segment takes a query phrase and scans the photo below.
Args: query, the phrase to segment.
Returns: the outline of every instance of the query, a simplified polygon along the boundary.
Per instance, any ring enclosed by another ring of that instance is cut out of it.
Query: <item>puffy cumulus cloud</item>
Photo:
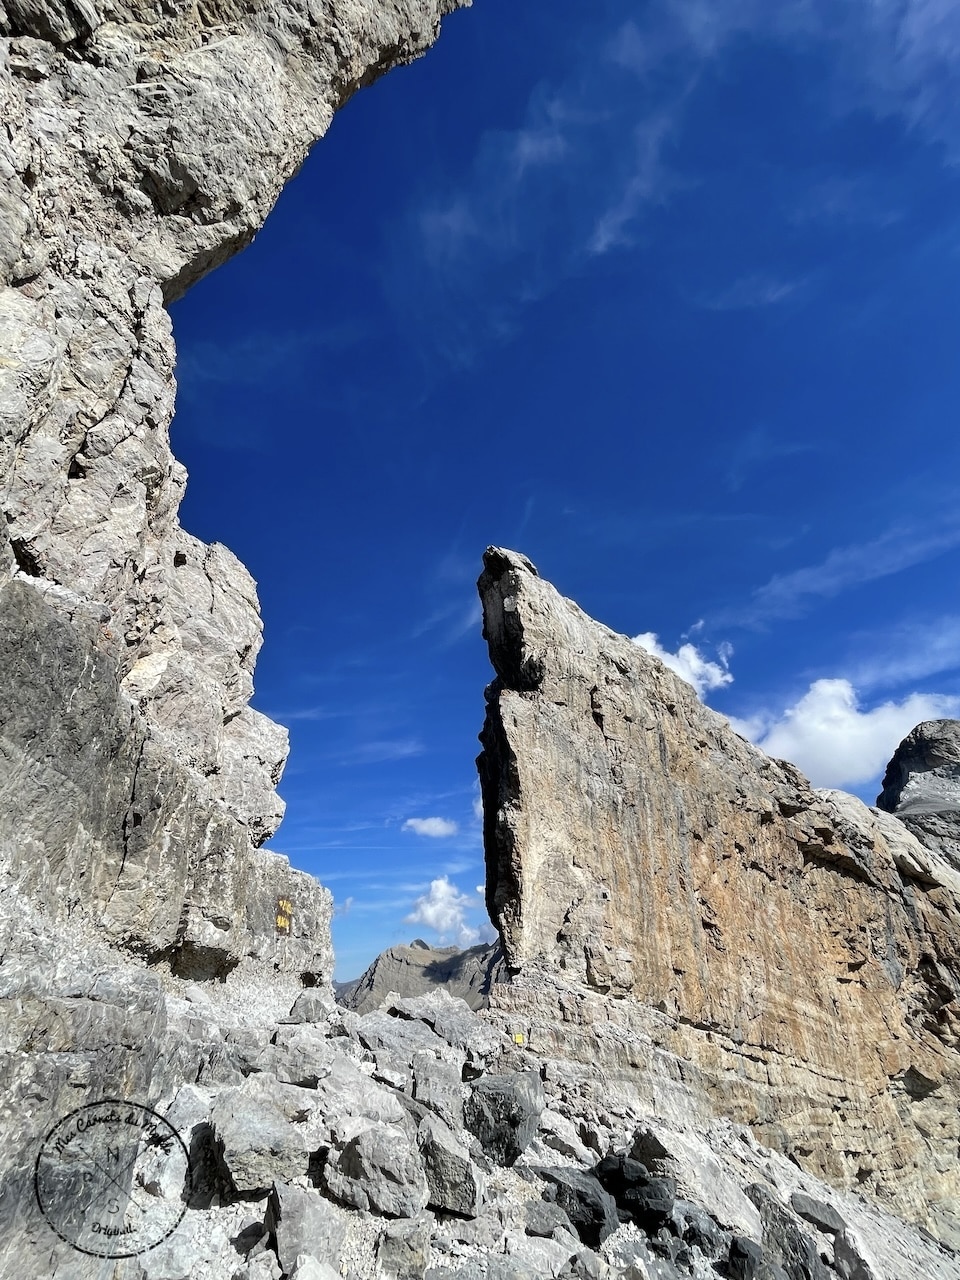
[[[464,948],[475,945],[481,940],[481,930],[467,923],[467,912],[476,908],[477,902],[471,896],[461,893],[447,876],[432,880],[428,892],[416,899],[413,911],[404,918],[405,923],[422,925],[436,932],[442,942],[451,941]]]
[[[648,632],[633,637],[631,641],[655,657],[693,686],[701,698],[705,692],[730,684],[734,678],[728,667],[729,658],[732,653],[732,647],[725,644],[718,647],[719,662],[709,661],[696,646],[688,642],[681,644],[675,654],[663,648],[656,633]]]
[[[447,838],[456,835],[459,829],[458,825],[455,821],[439,817],[429,817],[425,818],[409,818],[402,825],[402,831],[411,831],[419,835],[434,838]]]
[[[847,679],[818,679],[799,700],[777,717],[759,716],[746,721],[730,720],[734,728],[773,757],[786,759],[798,765],[815,786],[840,788],[861,785],[878,778],[899,742],[920,721],[958,715],[960,698],[936,694],[914,693],[899,702],[889,701],[868,710],[861,710],[854,687]]]

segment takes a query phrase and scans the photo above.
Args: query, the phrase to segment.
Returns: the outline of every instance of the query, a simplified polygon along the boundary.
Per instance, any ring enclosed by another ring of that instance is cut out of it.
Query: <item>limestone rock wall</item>
[[[883,789],[877,800],[878,807],[897,816],[928,848],[936,849],[955,869],[960,870],[960,720],[936,720],[918,724],[898,747],[887,768],[883,781]]]
[[[497,678],[489,687],[479,766],[484,800],[488,908],[501,936],[515,986],[503,990],[502,1005],[516,1022],[526,1014],[545,1045],[615,1071],[646,1066],[661,1052],[673,1059],[679,1078],[694,1079],[704,1108],[754,1126],[763,1139],[836,1185],[857,1188],[955,1243],[960,1242],[960,1122],[960,875],[934,850],[924,847],[898,820],[839,792],[814,792],[793,766],[766,758],[700,702],[691,688],[646,652],[592,620],[538,576],[529,560],[491,547],[480,582],[486,636]]]
[[[248,706],[262,630],[254,582],[227,548],[201,544],[177,524],[185,472],[170,453],[168,430],[174,406],[174,346],[165,303],[252,239],[285,183],[352,91],[425,50],[437,35],[440,19],[464,0],[203,0],[3,0],[0,4],[0,646],[0,868],[52,916],[88,915],[110,938],[149,958],[222,974],[253,950],[271,949],[278,965],[330,980],[329,894],[256,851],[283,816],[275,789],[287,754],[287,733]],[[276,943],[276,896],[295,900],[294,933]],[[267,881],[274,901],[252,901]]]
[[[177,515],[186,475],[170,451],[175,351],[165,303],[249,241],[335,110],[355,89],[426,49],[457,0],[250,0],[132,0],[0,0],[0,1014],[0,1224],[5,1228],[0,1275],[139,1276],[139,1271],[59,1248],[33,1197],[33,1164],[42,1136],[73,1107],[108,1096],[168,1101],[185,1081],[237,1077],[224,1020],[262,1022],[261,1048],[303,986],[329,995],[333,968],[328,890],[261,847],[283,816],[276,788],[287,754],[287,732],[248,706],[262,629],[254,582],[225,546],[206,546],[180,528]],[[222,1002],[215,1017],[196,1009],[208,989]]]

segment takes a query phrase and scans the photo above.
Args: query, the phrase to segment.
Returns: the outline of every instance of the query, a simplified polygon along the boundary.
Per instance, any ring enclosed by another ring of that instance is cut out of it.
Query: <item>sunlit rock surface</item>
[[[937,851],[960,872],[960,720],[939,720],[924,722],[915,727],[898,747],[887,768],[883,781],[883,789],[877,800],[878,807],[894,814],[928,847]]]
[[[286,182],[353,90],[429,48],[456,0],[206,3],[3,0],[0,4],[0,706],[0,889],[3,1117],[0,1217],[9,1226],[1,1274],[47,1276],[70,1261],[71,1275],[115,1273],[70,1251],[60,1261],[19,1257],[21,1240],[44,1238],[30,1189],[37,1142],[68,1107],[105,1095],[154,1100],[209,1071],[190,1038],[171,1031],[170,1003],[183,983],[223,986],[228,1007],[254,999],[250,1018],[271,1021],[304,986],[330,994],[330,893],[263,846],[283,816],[276,788],[287,754],[287,732],[248,706],[262,629],[254,581],[228,549],[199,542],[177,524],[186,475],[169,450],[175,354],[166,302],[251,240]]]
[[[689,1112],[692,1097],[701,1114],[731,1117],[835,1186],[855,1189],[960,1244],[960,1003],[960,875],[936,850],[922,845],[900,821],[839,792],[813,791],[794,767],[767,758],[700,702],[693,689],[634,643],[595,622],[543,580],[524,556],[491,547],[480,582],[485,632],[497,678],[488,689],[480,771],[484,802],[488,910],[499,928],[514,984],[503,991],[501,1005],[543,1054],[578,1058],[617,1074],[630,1067],[636,1092],[656,1114]]]
[[[170,5],[12,0],[0,9],[0,384],[1,626],[0,697],[17,711],[0,725],[6,768],[0,782],[4,863],[54,910],[83,911],[146,954],[200,947],[231,968],[243,950],[246,865],[283,816],[275,788],[287,755],[286,732],[248,707],[262,630],[254,582],[226,547],[206,546],[180,529],[176,516],[186,478],[167,440],[174,399],[174,347],[165,302],[252,239],[288,179],[352,91],[429,47],[456,0],[346,0],[319,8],[297,3]],[[330,976],[323,942],[317,956],[290,959]]]
[[[410,944],[399,944],[380,953],[360,978],[335,985],[337,1001],[360,1014],[377,1008],[390,993],[406,996],[425,995],[438,986],[444,987],[449,993],[462,999],[474,1010],[487,1006],[492,984],[505,979],[499,943],[479,945],[465,950],[455,947],[432,947],[419,939]]]
[[[286,755],[286,733],[248,707],[261,628],[253,581],[227,548],[203,545],[177,525],[185,475],[168,450],[175,356],[165,303],[252,238],[285,182],[353,90],[426,49],[457,0],[203,1],[200,5],[0,0],[0,776],[0,1280],[278,1280],[282,1277],[663,1280],[730,1274],[755,1262],[770,1275],[959,1280],[956,1258],[900,1219],[840,1190],[855,1163],[866,1189],[947,1234],[949,1095],[946,1046],[952,973],[937,937],[930,944],[937,984],[910,968],[915,940],[897,912],[910,885],[919,931],[950,896],[940,864],[889,819],[876,839],[874,876],[882,886],[890,849],[903,870],[900,900],[890,889],[891,943],[871,918],[851,981],[887,1001],[873,953],[897,956],[926,1058],[893,1018],[894,1043],[912,1050],[878,1091],[871,1117],[891,1097],[901,1130],[883,1113],[865,1136],[866,1104],[845,1078],[794,1068],[789,992],[770,1010],[759,996],[737,1022],[733,994],[709,996],[707,968],[681,983],[684,1000],[721,1021],[693,1026],[643,1000],[613,999],[661,969],[643,957],[626,969],[588,892],[564,939],[538,949],[529,892],[511,918],[508,880],[494,873],[490,889],[521,984],[495,987],[494,1009],[480,1017],[445,991],[387,999],[363,1018],[332,1003],[328,892],[263,847],[283,813],[275,789]],[[176,1186],[161,1162],[146,1179],[102,1144],[85,1167],[61,1169],[67,1196],[43,1214],[33,1191],[44,1140],[71,1112],[105,1098],[133,1099],[163,1114],[187,1148],[192,1185]],[[184,1216],[174,1231],[128,1257],[111,1257],[98,1213],[136,1193],[149,1206],[168,1197]],[[861,921],[820,827],[800,819],[815,886],[835,875],[840,918]],[[546,669],[521,659],[516,688],[534,696]],[[581,860],[544,898],[597,878]],[[917,1114],[927,1128],[926,1183],[918,1172]],[[715,924],[721,930],[732,906],[716,891]],[[805,1118],[814,1147],[805,1152],[795,1137]],[[903,1166],[894,1179],[890,1146],[900,1140]],[[763,1146],[737,1119],[808,1169]],[[687,954],[681,922],[669,956]],[[688,760],[677,743],[661,765]],[[815,801],[833,816],[849,801]],[[850,1116],[834,1113],[841,1085]]]

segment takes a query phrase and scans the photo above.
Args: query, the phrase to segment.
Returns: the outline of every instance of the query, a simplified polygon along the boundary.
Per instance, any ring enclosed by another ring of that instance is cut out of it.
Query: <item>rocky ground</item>
[[[5,1034],[22,1045],[4,1060],[48,1064],[46,1077],[34,1073],[33,1111],[43,1111],[61,1069],[60,1109],[122,1083],[127,1095],[147,1097],[181,1134],[190,1151],[192,1182],[185,1217],[170,1237],[136,1257],[118,1260],[85,1257],[56,1235],[29,1192],[35,1141],[22,1144],[22,1180],[7,1167],[0,1276],[153,1280],[258,1280],[396,1277],[406,1280],[534,1280],[539,1277],[640,1280],[727,1276],[737,1280],[958,1280],[960,1261],[930,1237],[853,1195],[838,1192],[760,1144],[746,1127],[718,1118],[702,1123],[691,1094],[689,1112],[645,1107],[629,1080],[542,1054],[515,1030],[506,1009],[479,1015],[441,988],[419,997],[388,997],[381,1008],[360,1016],[335,1004],[327,991],[233,975],[224,985],[163,977],[76,938],[68,951],[35,922],[39,947],[60,947],[59,962],[31,979],[5,962]],[[42,1011],[61,1028],[61,1051],[32,1055],[23,1038],[42,1031]],[[104,1052],[108,1043],[123,1044],[124,1063]],[[29,1134],[30,1116],[6,1117]]]

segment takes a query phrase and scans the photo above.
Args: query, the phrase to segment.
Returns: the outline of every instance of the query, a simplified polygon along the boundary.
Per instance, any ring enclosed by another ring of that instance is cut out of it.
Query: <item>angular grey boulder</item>
[[[326,1187],[330,1194],[343,1204],[389,1217],[415,1217],[427,1204],[430,1196],[422,1160],[415,1146],[401,1128],[384,1123],[376,1127],[366,1127],[352,1137],[341,1150],[330,1156],[324,1172]]]
[[[543,1197],[565,1212],[583,1243],[592,1248],[598,1248],[619,1226],[616,1202],[593,1175],[569,1168],[536,1168],[536,1174],[548,1184]]]
[[[483,1178],[472,1162],[467,1148],[443,1120],[436,1116],[427,1114],[421,1121],[417,1133],[417,1142],[422,1157],[429,1193],[428,1205],[433,1208],[467,1217],[476,1217],[483,1202]]]
[[[413,1219],[403,1219],[387,1224],[378,1242],[377,1249],[377,1261],[385,1276],[398,1280],[422,1280],[430,1254],[430,1234],[431,1220],[428,1215]]]
[[[427,1052],[420,1051],[414,1054],[412,1066],[413,1083],[412,1094],[413,1098],[440,1117],[449,1126],[455,1130],[463,1129],[464,1099],[465,1089],[461,1082],[461,1072],[454,1064],[435,1057]]]
[[[308,1254],[318,1262],[336,1265],[347,1233],[347,1222],[342,1211],[314,1191],[276,1181],[272,1189],[268,1203],[265,1224],[275,1241],[276,1252],[284,1273],[293,1273],[300,1255]]]
[[[225,1090],[216,1100],[211,1115],[211,1120],[218,1159],[230,1185],[238,1193],[264,1193],[278,1180],[292,1179],[307,1173],[309,1155],[303,1131],[288,1119],[280,1105],[270,1097],[270,1083],[254,1077],[242,1086]],[[283,1087],[272,1081],[278,1092]]]
[[[794,1212],[825,1234],[835,1235],[843,1231],[847,1225],[841,1215],[829,1204],[800,1192],[794,1192],[790,1198],[790,1206]]]
[[[919,723],[898,746],[887,767],[876,806],[895,815],[928,847],[939,853],[955,869],[960,870],[960,721],[944,719]]]
[[[483,1077],[475,1082],[464,1109],[465,1125],[478,1139],[485,1153],[498,1164],[505,1166],[513,1165],[532,1140],[537,1130],[540,1115],[545,1106],[545,1095],[539,1075],[531,1070]]]

